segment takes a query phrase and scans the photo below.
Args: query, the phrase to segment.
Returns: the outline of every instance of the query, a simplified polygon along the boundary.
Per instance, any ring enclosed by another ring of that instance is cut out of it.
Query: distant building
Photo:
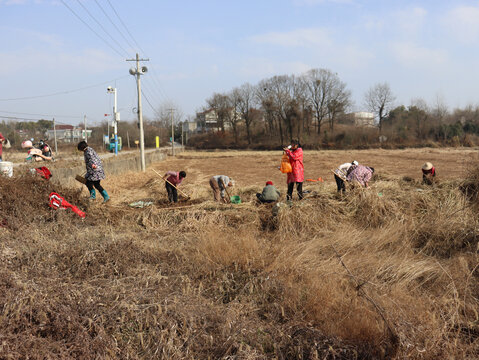
[[[353,122],[355,126],[375,127],[375,123],[374,121],[375,117],[373,113],[369,112],[354,112],[353,114],[352,112],[353,118]]]
[[[193,133],[197,132],[198,127],[198,123],[195,121],[185,121],[183,124],[183,129],[184,131],[189,133]]]
[[[196,114],[197,131],[217,131],[221,130],[221,124],[218,117],[216,110],[212,109],[207,110]],[[231,124],[225,120],[224,124],[224,128],[227,130],[231,128]],[[231,107],[230,111],[231,119],[235,114],[235,110]],[[242,116],[237,112],[236,113],[237,119],[242,120]]]
[[[85,130],[79,127],[75,127],[72,125],[55,125],[55,131],[53,130],[47,130],[45,134],[48,140],[53,140],[55,137],[55,132],[56,130],[56,135],[57,141],[68,143],[78,142],[85,139],[85,135],[90,139],[93,130],[86,130],[86,135]]]
[[[341,122],[341,123],[362,127],[374,127],[376,126],[375,121],[375,117],[373,113],[369,112],[354,112],[345,115]]]

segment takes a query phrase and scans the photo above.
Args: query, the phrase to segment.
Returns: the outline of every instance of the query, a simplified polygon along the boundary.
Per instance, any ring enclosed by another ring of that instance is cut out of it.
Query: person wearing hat
[[[210,186],[212,189],[214,197],[214,200],[217,201],[227,203],[225,196],[226,187],[230,187],[234,186],[234,180],[229,177],[225,175],[217,175],[210,178],[209,182]]]
[[[280,193],[273,184],[273,182],[271,181],[267,181],[265,186],[262,191],[262,193],[257,193],[256,195],[258,199],[261,203],[272,203],[278,201],[279,197],[280,197]]]
[[[292,140],[291,145],[283,149],[286,154],[289,158],[292,169],[293,172],[287,173],[287,181],[288,187],[287,196],[287,200],[291,200],[294,188],[294,184],[296,183],[299,200],[303,199],[302,187],[304,180],[303,151],[300,144],[298,140]]]
[[[426,162],[422,167],[423,180],[422,181],[423,184],[432,185],[436,174],[435,168],[432,163],[428,162]]]
[[[346,163],[339,165],[337,169],[334,172],[334,176],[337,186],[337,191],[340,192],[344,192],[346,189],[344,180],[346,179],[349,169],[353,166],[358,166],[358,161],[354,160],[350,163]]]

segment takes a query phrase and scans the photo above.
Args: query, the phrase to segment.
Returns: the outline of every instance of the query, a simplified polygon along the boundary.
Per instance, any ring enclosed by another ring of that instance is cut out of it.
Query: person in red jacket
[[[0,161],[2,161],[2,156],[3,146],[3,142],[6,141],[5,137],[3,136],[1,132],[0,133]]]
[[[299,200],[303,199],[302,184],[303,186],[304,178],[303,151],[300,144],[298,140],[291,140],[291,146],[283,149],[289,158],[292,168],[292,172],[287,174],[287,181],[288,187],[287,196],[287,200],[291,200],[294,188],[294,184],[296,183]]]

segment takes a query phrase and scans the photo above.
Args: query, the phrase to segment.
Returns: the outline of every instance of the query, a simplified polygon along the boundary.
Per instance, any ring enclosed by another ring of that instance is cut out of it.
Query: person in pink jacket
[[[303,151],[300,144],[298,140],[291,140],[291,146],[283,149],[289,158],[292,168],[292,172],[287,174],[287,181],[288,187],[287,196],[287,200],[291,200],[294,188],[294,184],[296,183],[299,200],[303,199],[302,184],[303,186],[304,178]]]

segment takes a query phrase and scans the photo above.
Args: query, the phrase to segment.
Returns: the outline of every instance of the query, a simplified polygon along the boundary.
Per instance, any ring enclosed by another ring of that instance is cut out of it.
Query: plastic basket
[[[239,204],[241,203],[241,199],[240,196],[234,195],[235,196],[231,196],[230,199],[231,203],[234,204]]]

